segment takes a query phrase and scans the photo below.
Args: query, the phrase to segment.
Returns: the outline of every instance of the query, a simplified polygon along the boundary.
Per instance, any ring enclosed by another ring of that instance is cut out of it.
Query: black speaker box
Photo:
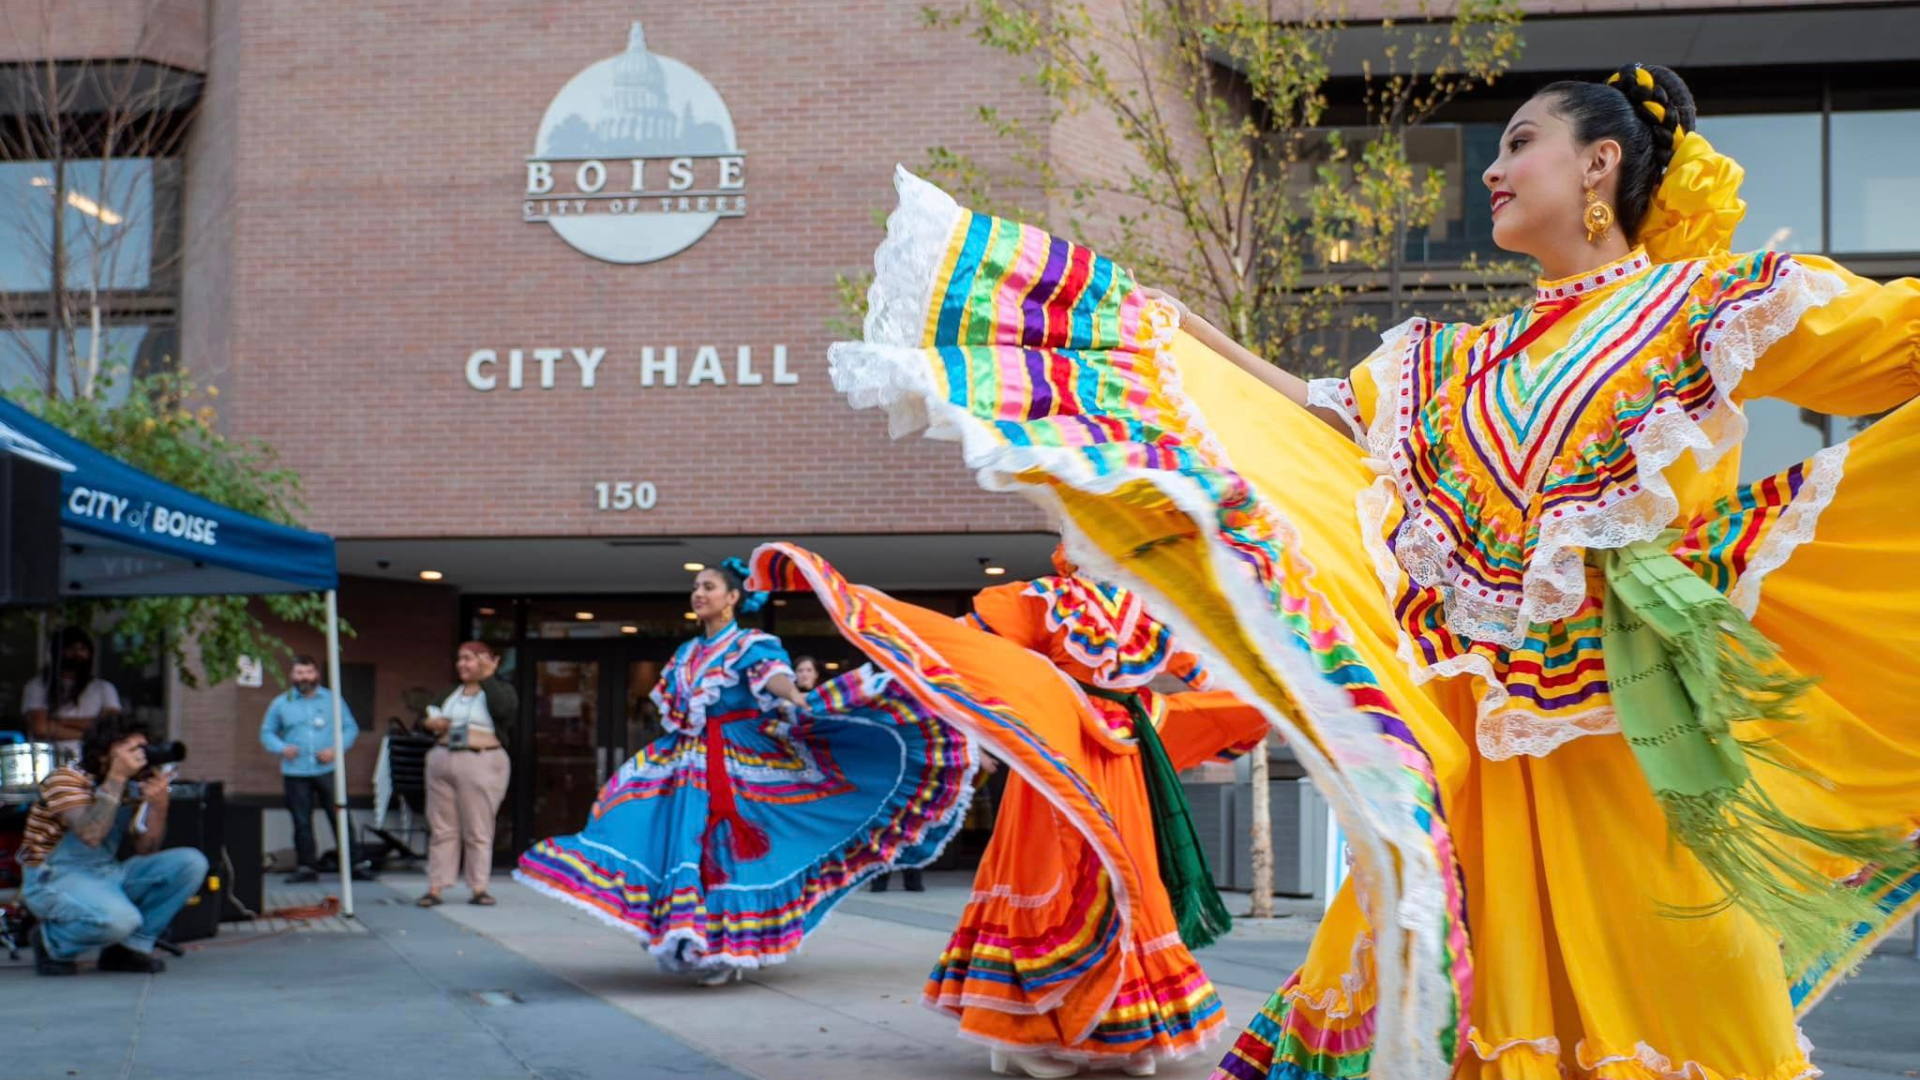
[[[48,604],[58,599],[61,489],[60,473],[5,452],[0,452],[0,604]]]
[[[264,864],[263,807],[230,802],[226,807],[224,829],[225,864],[209,856],[215,873],[225,873],[220,921],[243,921],[264,910]]]
[[[208,857],[209,873],[201,889],[177,915],[166,937],[178,944],[215,936],[225,903],[224,894],[226,879],[223,874],[221,854],[226,842],[224,829],[226,813],[223,782],[217,781],[194,782],[179,781],[172,784],[163,848],[193,847]]]

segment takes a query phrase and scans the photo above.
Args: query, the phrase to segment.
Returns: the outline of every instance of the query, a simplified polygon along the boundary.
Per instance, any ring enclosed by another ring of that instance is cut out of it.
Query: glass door
[[[521,794],[516,809],[515,850],[524,850],[542,838],[577,832],[585,825],[600,788],[611,770],[617,736],[624,736],[624,724],[616,731],[612,719],[626,710],[615,706],[624,698],[623,677],[610,642],[529,642],[523,649],[520,681],[528,732],[515,768],[530,781],[517,786]]]

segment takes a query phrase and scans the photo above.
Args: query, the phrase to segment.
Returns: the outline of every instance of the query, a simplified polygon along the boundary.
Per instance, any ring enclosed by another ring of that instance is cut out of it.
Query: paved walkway
[[[957,1039],[952,1021],[921,1006],[918,997],[928,968],[953,927],[967,877],[929,874],[929,893],[859,894],[846,900],[794,961],[749,974],[744,984],[703,990],[657,972],[633,938],[575,910],[495,880],[501,904],[491,909],[450,903],[437,911],[507,946],[617,1008],[650,1021],[745,1074],[767,1080],[845,1080],[850,1077],[908,1077],[929,1080],[985,1080],[986,1049]],[[1258,1008],[1279,980],[1264,972],[1262,988],[1222,986],[1222,995],[1236,1022]],[[1218,1056],[1211,1051],[1161,1069],[1162,1078],[1203,1080]],[[1298,943],[1272,942],[1272,946],[1300,950]]]
[[[242,933],[231,927],[198,944],[157,978],[85,971],[71,978],[39,978],[26,955],[10,965],[0,953],[0,1075],[10,1080],[248,1080],[310,1078],[365,1080],[595,1080],[647,1076],[739,1080],[738,1072],[457,923],[411,906],[411,896],[380,885],[361,885],[357,920],[323,920],[311,927]],[[270,908],[310,902],[321,894],[310,890],[269,895]]]
[[[459,895],[432,912],[411,906],[423,883],[416,877],[389,874],[379,885],[358,886],[359,919],[228,927],[156,978],[85,973],[72,979],[39,979],[26,959],[0,968],[0,1075],[10,1080],[222,1080],[264,1077],[348,1077],[352,1080],[587,1080],[662,1077],[826,1080],[867,1077],[985,1080],[985,1051],[955,1038],[951,1021],[918,1006],[920,983],[965,897],[965,877],[930,874],[928,893],[862,893],[848,899],[794,962],[752,974],[745,984],[704,990],[657,972],[634,938],[496,877],[497,908],[468,907]],[[1900,954],[1877,957],[1808,1019],[1807,1029],[1830,1080],[1897,1080],[1920,1073],[1920,965]],[[1243,920],[1228,939],[1201,954],[1238,1028],[1301,957],[1314,926],[1312,905],[1291,905],[1292,916],[1259,923]],[[1218,1057],[1216,1049],[1161,1069],[1165,1078],[1200,1080]],[[270,894],[273,908],[319,900],[325,892],[310,888]]]
[[[953,1022],[918,1005],[918,991],[966,896],[967,875],[932,874],[925,893],[862,893],[848,899],[793,962],[750,975],[746,985],[697,991],[652,970],[632,938],[576,911],[497,882],[502,903],[491,909],[454,904],[438,909],[630,1014],[650,1019],[744,1074],[769,1080],[830,1080],[874,1076],[926,1077],[930,1080],[986,1080],[984,1050],[955,1038]],[[1920,963],[1889,950],[1823,1003],[1805,1024],[1828,1080],[1901,1080],[1920,1071],[1920,1028],[1913,1003],[1920,998]],[[1231,1038],[1303,956],[1316,925],[1314,904],[1280,904],[1291,916],[1262,922],[1239,920],[1232,935],[1199,955],[1228,1008]],[[1163,1068],[1159,1075],[1180,1080],[1206,1078],[1222,1046]],[[1890,943],[1904,953],[1908,939],[1902,935]],[[1242,906],[1246,898],[1229,896],[1230,906]]]

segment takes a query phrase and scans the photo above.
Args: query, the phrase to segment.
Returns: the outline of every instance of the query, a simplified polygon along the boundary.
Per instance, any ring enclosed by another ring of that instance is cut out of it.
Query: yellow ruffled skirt
[[[1089,574],[1130,587],[1206,661],[1215,680],[1278,727],[1340,816],[1354,845],[1354,887],[1337,900],[1308,957],[1219,1065],[1231,1080],[1442,1080],[1446,1076],[1781,1080],[1810,1071],[1794,1022],[1877,936],[1916,906],[1915,881],[1860,867],[1820,864],[1836,881],[1857,878],[1882,915],[1808,970],[1789,974],[1773,939],[1738,910],[1680,919],[1672,909],[1719,900],[1703,868],[1674,844],[1646,781],[1619,735],[1585,734],[1541,756],[1488,760],[1476,742],[1477,689],[1461,680],[1420,682],[1388,596],[1397,563],[1376,566],[1357,506],[1377,477],[1353,443],[1171,326],[1171,309],[1148,299],[1121,267],[1037,229],[971,212],[903,172],[862,341],[833,347],[834,382],[856,406],[886,408],[895,429],[954,439],[984,487],[1027,493],[1052,511],[1074,560]],[[1800,671],[1823,680],[1796,722],[1774,725],[1778,756],[1831,782],[1825,790],[1780,769],[1760,778],[1776,799],[1816,827],[1912,831],[1920,799],[1920,513],[1911,494],[1920,471],[1920,407],[1910,406],[1854,440],[1828,500],[1836,455],[1822,457],[1821,483],[1773,484],[1767,510],[1685,497],[1692,549],[1674,553],[1743,602],[1761,581],[1753,621]],[[1731,586],[1713,543],[1761,534],[1825,500],[1809,541],[1775,544]],[[1691,478],[1725,490],[1725,473]]]
[[[1863,930],[1855,946],[1795,982],[1768,933],[1738,910],[1681,919],[1672,908],[1712,904],[1720,894],[1690,853],[1668,841],[1665,819],[1623,738],[1616,734],[1583,736],[1544,756],[1488,761],[1475,750],[1476,689],[1459,677],[1395,694],[1405,719],[1436,763],[1468,900],[1474,972],[1468,1038],[1455,1075],[1466,1078],[1645,1080],[1792,1080],[1812,1072],[1795,1020],[1919,898],[1912,880],[1878,883],[1887,921]],[[1909,493],[1920,470],[1920,407],[1910,406],[1852,440],[1838,492],[1819,517],[1815,536],[1765,579],[1754,622],[1799,670],[1822,678],[1800,721],[1771,725],[1786,758],[1832,782],[1826,792],[1781,774],[1768,785],[1775,796],[1822,826],[1912,830],[1920,810],[1920,663],[1920,519]],[[1352,500],[1374,477],[1350,442],[1182,334],[1174,347],[1185,391],[1233,464],[1298,532],[1302,550],[1376,671],[1395,660],[1398,633],[1358,530]],[[1366,1076],[1373,1019],[1371,931],[1351,890],[1338,897],[1303,966],[1222,1063],[1221,1077]],[[1863,868],[1833,866],[1837,880]]]

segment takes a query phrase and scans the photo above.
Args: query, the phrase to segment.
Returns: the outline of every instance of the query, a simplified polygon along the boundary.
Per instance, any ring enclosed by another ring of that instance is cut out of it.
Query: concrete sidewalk
[[[38,978],[27,955],[10,965],[0,956],[0,1075],[12,1080],[248,1080],[304,1077],[361,1080],[525,1080],[630,1080],[639,1075],[715,1080],[739,1080],[739,1074],[674,1037],[604,1002],[460,924],[411,906],[412,895],[378,885],[357,885],[358,920],[322,920],[310,927],[251,933],[230,931],[191,946],[158,977],[84,971],[69,978]],[[312,899],[300,894],[269,894],[271,908]]]
[[[655,971],[634,938],[577,911],[496,879],[499,907],[475,908],[453,903],[438,910],[634,1016],[647,1018],[743,1074],[768,1080],[843,1080],[848,1077],[925,1077],[931,1080],[982,1080],[986,1075],[984,1049],[956,1038],[953,1021],[918,1006],[925,973],[951,931],[970,884],[970,874],[928,874],[928,892],[863,892],[848,898],[792,962],[751,974],[745,984],[701,991]],[[1920,963],[1887,950],[1820,1006],[1804,1025],[1829,1080],[1903,1080],[1920,1067],[1920,1030],[1912,1004],[1920,998]],[[1241,919],[1231,936],[1198,954],[1228,1008],[1230,1040],[1301,960],[1317,923],[1315,904],[1282,902],[1288,917],[1258,922]],[[1185,1061],[1163,1064],[1159,1075],[1180,1080],[1206,1078],[1224,1048],[1223,1042]],[[1229,896],[1229,906],[1244,906],[1245,896]]]
[[[378,885],[356,887],[360,918],[226,929],[155,978],[87,973],[68,979],[38,979],[27,959],[0,966],[0,1075],[10,1080],[236,1080],[260,1077],[349,1077],[353,1080],[585,1080],[663,1077],[831,1080],[866,1077],[985,1080],[986,1051],[956,1037],[952,1021],[919,1006],[920,985],[967,895],[967,875],[934,874],[925,893],[860,893],[848,899],[793,962],[751,974],[744,984],[706,990],[659,972],[633,937],[496,876],[497,908],[470,907],[459,892],[431,912],[411,906],[424,884],[418,876],[389,875]],[[1920,962],[1883,954],[1815,1011],[1805,1025],[1830,1080],[1900,1080],[1920,1068]],[[1239,923],[1231,937],[1200,954],[1231,1014],[1231,1038],[1301,958],[1316,924],[1312,904],[1292,904],[1290,918]],[[1222,1046],[1162,1068],[1162,1077],[1196,1080],[1208,1076]],[[270,906],[313,901],[322,893],[289,891],[270,895]]]

